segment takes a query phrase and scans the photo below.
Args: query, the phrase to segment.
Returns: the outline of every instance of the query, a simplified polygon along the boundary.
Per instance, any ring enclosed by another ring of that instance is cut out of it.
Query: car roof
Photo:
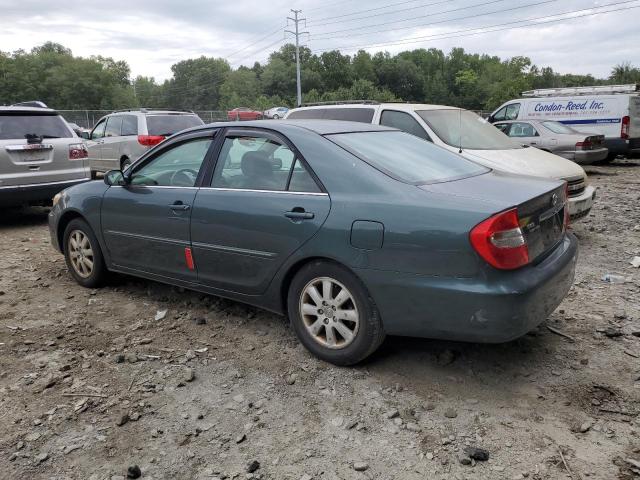
[[[287,128],[302,128],[316,133],[320,135],[325,135],[341,133],[371,132],[374,131],[398,131],[395,128],[359,122],[355,122],[331,120],[320,120],[310,119],[290,120],[284,119],[282,120],[262,120],[237,122],[237,121],[211,123],[191,128],[182,132],[204,130],[213,127],[217,128],[226,127],[245,128],[245,127],[269,129],[284,133]]]
[[[57,116],[58,112],[50,108],[35,107],[23,106],[0,106],[0,111],[17,112],[30,112],[41,113],[45,112],[45,114],[56,114]]]
[[[357,108],[375,108],[379,107],[384,108],[391,108],[404,111],[429,110],[444,110],[448,109],[453,110],[460,110],[460,108],[450,106],[429,104],[407,103],[401,103],[342,103],[322,105],[318,105],[304,106],[293,109],[291,111],[319,109]]]
[[[160,115],[164,114],[173,115],[195,115],[195,113],[190,111],[170,110],[162,110],[138,109],[133,110],[128,110],[116,111],[111,113],[105,116],[121,115],[132,114],[155,115]]]

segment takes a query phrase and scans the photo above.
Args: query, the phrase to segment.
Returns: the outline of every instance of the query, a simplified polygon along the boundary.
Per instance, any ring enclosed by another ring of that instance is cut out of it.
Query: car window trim
[[[202,188],[206,188],[222,190],[265,192],[290,193],[304,193],[308,194],[319,193],[327,193],[327,191],[322,183],[301,153],[289,139],[279,132],[273,130],[257,127],[237,127],[226,127],[220,136],[216,153],[211,169],[207,176],[203,179]],[[243,135],[250,136],[259,135],[269,139],[274,140],[288,147],[294,154],[294,161],[292,163],[286,186],[288,190],[292,172],[295,165],[295,160],[299,159],[304,167],[315,182],[320,192],[291,192],[287,190],[230,189],[222,187],[213,187],[212,184],[214,171],[220,159],[219,157],[225,140],[230,136],[241,136]]]
[[[126,188],[135,188],[139,187],[152,188],[179,188],[196,189],[201,188],[206,168],[211,161],[213,149],[218,136],[219,128],[214,128],[201,131],[187,133],[171,139],[166,143],[161,143],[161,148],[153,148],[137,160],[131,167],[133,175],[135,169],[141,168],[168,150],[190,141],[201,139],[211,139],[211,143],[205,155],[194,185],[192,186],[171,186],[149,185],[127,185]]]

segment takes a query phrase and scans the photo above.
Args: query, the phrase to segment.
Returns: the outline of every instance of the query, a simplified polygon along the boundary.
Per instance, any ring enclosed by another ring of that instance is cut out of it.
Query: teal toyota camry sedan
[[[578,244],[567,228],[566,185],[562,182],[495,172],[415,136],[394,129],[359,123],[315,120],[281,120],[203,125],[177,134],[150,150],[125,171],[110,171],[103,179],[70,187],[56,196],[48,219],[53,243],[65,256],[70,274],[83,286],[94,288],[102,284],[110,271],[133,275],[243,302],[286,315],[303,345],[320,358],[338,365],[356,364],[375,351],[387,334],[482,342],[502,342],[517,338],[539,324],[558,306],[573,283]]]

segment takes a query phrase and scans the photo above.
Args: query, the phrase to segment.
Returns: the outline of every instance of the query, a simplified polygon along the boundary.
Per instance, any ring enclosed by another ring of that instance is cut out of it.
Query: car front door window
[[[212,140],[208,137],[184,142],[165,150],[138,168],[131,174],[131,185],[160,186],[183,187],[194,187],[200,170]]]
[[[107,122],[104,134],[105,137],[115,137],[121,135],[122,121],[122,117],[117,116],[115,117],[110,117]]]
[[[412,116],[407,113],[398,111],[388,110],[384,110],[381,115],[380,124],[391,127],[396,128],[429,141],[432,141],[430,137],[424,129]]]
[[[106,119],[103,119],[96,125],[91,133],[91,138],[92,140],[99,139],[103,137],[104,137],[104,133],[106,124]]]
[[[538,132],[535,129],[531,124],[522,122],[512,124],[509,132],[509,136],[514,137],[532,137],[539,136]]]
[[[519,112],[520,108],[520,104],[518,103],[507,105],[505,115],[505,120],[516,120],[518,117]]]

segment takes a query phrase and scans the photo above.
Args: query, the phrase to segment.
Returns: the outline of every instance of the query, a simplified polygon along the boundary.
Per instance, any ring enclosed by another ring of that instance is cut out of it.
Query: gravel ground
[[[315,359],[300,346],[284,319],[248,306],[129,277],[118,277],[104,290],[86,290],[73,282],[62,259],[49,244],[45,209],[0,214],[0,478],[117,480],[142,474],[143,479],[456,479],[632,478],[640,468],[640,271],[628,263],[640,253],[640,162],[618,160],[612,166],[588,168],[592,183],[598,187],[598,200],[590,217],[572,227],[582,244],[575,284],[565,301],[542,326],[517,341],[498,346],[390,337],[370,360],[354,368],[338,368]],[[621,275],[624,283],[603,282],[606,273]]]

